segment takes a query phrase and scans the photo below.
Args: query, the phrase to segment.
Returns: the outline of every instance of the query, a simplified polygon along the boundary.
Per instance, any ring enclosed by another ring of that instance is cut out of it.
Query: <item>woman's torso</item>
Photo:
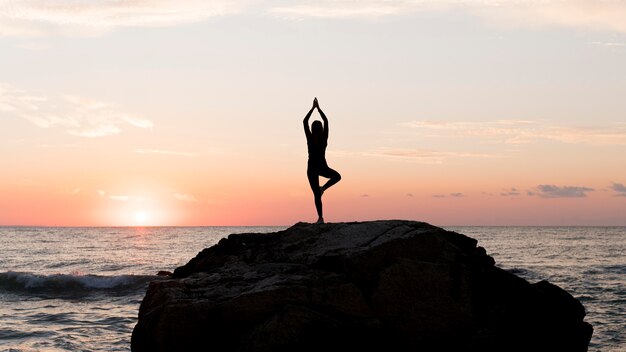
[[[327,146],[327,140],[324,138],[316,138],[315,136],[311,136],[307,141],[308,153],[309,157],[308,162],[309,167],[312,167],[326,165],[325,155],[325,151]]]

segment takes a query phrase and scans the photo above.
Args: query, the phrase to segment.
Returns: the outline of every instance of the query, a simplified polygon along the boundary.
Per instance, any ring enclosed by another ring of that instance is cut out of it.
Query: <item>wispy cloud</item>
[[[174,193],[173,196],[176,199],[181,201],[190,202],[196,202],[198,201],[195,196],[189,194],[181,193]]]
[[[549,140],[567,143],[603,145],[626,145],[626,123],[617,123],[605,126],[558,126],[536,121],[526,120],[505,120],[478,122],[456,122],[419,120],[404,123],[400,126],[412,128],[419,134],[426,137],[453,138],[464,137],[479,138],[487,142],[493,142],[515,144],[522,144],[534,142],[540,140]]]
[[[121,201],[125,202],[129,200],[130,198],[129,196],[121,195],[111,195],[107,196],[109,199],[117,201]]]
[[[622,42],[592,42],[592,44],[601,46],[610,47],[626,47],[626,43]]]
[[[487,6],[481,6],[474,8],[472,12],[486,19],[505,26],[522,26],[527,27],[550,26],[557,26],[581,28],[596,30],[626,32],[626,2],[620,0],[616,1],[612,0],[533,0],[505,1],[476,1],[486,3]]]
[[[137,149],[133,152],[140,154],[149,154],[166,155],[177,156],[190,157],[194,157],[197,155],[194,153],[168,150],[154,149]]]
[[[508,197],[511,196],[516,196],[520,195],[520,194],[519,190],[514,187],[511,187],[513,188],[502,190],[504,191],[499,194],[502,196]]]
[[[132,201],[137,202],[141,202],[146,201],[146,199],[142,197],[137,197],[128,195],[110,194],[103,190],[96,190],[96,191],[100,197],[103,197],[114,201],[125,202]]]
[[[133,151],[134,153],[148,155],[152,154],[155,155],[176,156],[194,158],[192,157],[211,156],[238,155],[238,153],[232,150],[215,148],[204,149],[198,152],[191,152],[175,150],[166,149],[148,148],[138,148]]]
[[[620,183],[611,183],[613,184],[609,187],[617,194],[614,195],[621,197],[626,197],[626,186]]]
[[[532,196],[536,195],[545,198],[580,198],[587,197],[587,193],[595,190],[592,188],[581,186],[583,187],[573,186],[562,186],[562,187],[554,185],[545,184],[543,185],[538,185],[534,190],[528,191],[528,195]]]
[[[514,26],[534,27],[541,26],[560,26],[586,28],[594,30],[604,30],[626,32],[626,5],[625,1],[595,0],[581,0],[577,1],[557,0],[520,0],[516,1],[494,0],[403,0],[396,1],[382,0],[313,0],[272,6],[270,12],[281,17],[296,18],[365,19],[376,19],[398,15],[404,15],[417,12],[432,11],[462,11],[470,15],[507,27]]]
[[[55,96],[51,97],[46,95],[36,94],[4,84],[0,83],[0,114],[24,119],[41,128],[62,128],[69,134],[82,137],[99,137],[112,135],[120,133],[127,126],[145,129],[154,127],[152,121],[122,111],[114,105],[100,101],[87,98],[70,95]]]
[[[47,44],[41,43],[27,42],[25,43],[21,43],[15,44],[16,47],[24,50],[33,51],[42,51],[47,50],[50,46]]]
[[[429,164],[442,164],[446,159],[455,158],[488,158],[495,157],[494,155],[481,153],[470,153],[454,152],[438,151],[415,149],[389,148],[382,148],[376,151],[362,154],[366,156],[373,156],[389,158],[419,162]]]
[[[335,19],[356,18],[365,18],[369,19],[401,14],[407,12],[411,12],[414,6],[408,1],[371,1],[365,0],[355,1],[351,0],[337,1],[303,1],[294,3],[287,5],[281,5],[270,8],[269,12],[280,17],[291,18],[296,19],[306,17],[331,18]]]
[[[159,27],[181,25],[202,21],[218,16],[240,14],[252,8],[258,14],[270,14],[279,18],[295,19],[312,18],[338,19],[378,19],[429,11],[446,11],[461,13],[503,26],[533,27],[542,26],[559,26],[622,32],[626,32],[626,2],[619,0],[520,0],[515,1],[497,0],[306,0],[289,2],[278,0],[146,0],[136,1],[102,0],[83,1],[67,0],[45,1],[26,0],[20,1],[0,0],[0,36],[40,36],[51,35],[78,36],[101,35],[122,27]]]
[[[328,151],[327,154],[336,157],[375,157],[416,162],[427,164],[442,164],[445,160],[453,158],[496,158],[501,156],[497,155],[482,153],[452,152],[444,151],[437,151],[421,149],[399,148],[394,148],[382,147],[371,151],[361,152],[356,151],[336,150]]]
[[[201,21],[211,17],[218,16],[240,12],[251,1],[203,0],[179,0],[175,1],[159,0],[126,1],[112,0],[78,1],[71,0],[43,1],[26,0],[22,1],[0,0],[0,21],[3,25],[0,30],[0,36],[33,36],[49,34],[79,36],[104,34],[120,27],[157,27],[179,25]]]
[[[436,198],[447,198],[449,195],[449,197],[458,198],[462,198],[466,196],[463,193],[459,192],[454,192],[447,195],[441,194],[436,194],[431,197]]]

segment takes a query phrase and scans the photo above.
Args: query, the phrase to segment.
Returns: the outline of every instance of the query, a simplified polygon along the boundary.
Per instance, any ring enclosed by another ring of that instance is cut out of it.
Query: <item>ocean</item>
[[[230,233],[278,231],[285,227],[151,227],[143,228],[123,227],[101,228],[0,227],[0,350],[19,351],[130,351],[130,336],[137,319],[138,309],[149,281],[162,279],[155,274],[161,270],[171,271],[188,261],[204,248],[213,245]],[[564,288],[583,303],[587,311],[586,321],[595,327],[589,351],[626,351],[626,227],[445,227],[474,238],[493,256],[499,266],[533,282],[545,279]]]

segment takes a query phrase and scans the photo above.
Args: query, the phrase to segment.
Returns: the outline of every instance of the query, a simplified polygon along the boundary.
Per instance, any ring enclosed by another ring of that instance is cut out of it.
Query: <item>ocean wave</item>
[[[125,275],[107,276],[83,274],[55,274],[47,275],[24,272],[16,272],[10,271],[0,273],[0,290],[25,293],[55,295],[82,295],[92,293],[100,293],[130,291],[135,291],[140,289],[144,289],[146,284],[150,281],[158,279],[161,277],[149,275]]]

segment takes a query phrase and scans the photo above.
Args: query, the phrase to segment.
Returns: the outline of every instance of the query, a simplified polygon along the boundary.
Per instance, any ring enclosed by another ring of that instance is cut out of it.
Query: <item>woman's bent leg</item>
[[[331,187],[335,184],[341,180],[341,175],[336,171],[335,170],[328,167],[320,173],[320,175],[329,179],[322,187],[322,191],[324,191]]]

